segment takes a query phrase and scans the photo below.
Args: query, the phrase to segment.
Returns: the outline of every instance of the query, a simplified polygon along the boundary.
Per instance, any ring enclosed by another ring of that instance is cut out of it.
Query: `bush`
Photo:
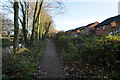
[[[103,76],[105,75],[109,75],[109,77],[119,77],[120,75],[119,76],[120,70],[119,72],[120,66],[119,68],[120,64],[120,36],[113,36],[99,37],[95,36],[93,37],[89,37],[81,36],[74,38],[76,37],[65,36],[61,36],[56,42],[58,48],[60,49],[63,56],[62,56],[65,60],[69,60],[67,61],[72,64],[72,62],[76,61],[77,63],[75,64],[80,65],[80,63],[85,66],[87,64],[91,64],[88,66],[91,66],[93,70],[97,67],[98,69],[98,74],[96,75],[100,76],[99,75]]]
[[[74,45],[73,43],[68,43],[68,49],[69,49],[68,53],[71,53],[76,54],[77,53],[77,49]]]
[[[58,40],[56,40],[56,44],[58,48],[59,50],[60,48],[60,54],[61,52],[63,56],[62,57],[67,60],[73,62],[73,61],[77,61],[81,60],[81,55],[78,54],[78,48],[75,47],[75,45],[79,42],[75,42],[78,41],[75,37],[69,36],[60,36]]]
[[[3,72],[3,78],[6,79],[33,79],[35,75],[34,74],[36,71],[39,60],[40,58],[41,60],[42,54],[46,45],[46,41],[42,41],[40,42],[36,42],[34,46],[35,47],[31,47],[27,49],[26,48],[22,48],[16,53],[18,54],[13,54],[12,52],[7,56],[3,57],[3,64],[2,66],[3,70],[2,74]]]
[[[103,38],[99,40],[99,39],[94,41],[94,42],[89,43],[88,47],[87,45],[87,50],[84,50],[85,55],[84,53],[83,57],[86,58],[83,60],[86,61],[84,60],[91,62],[95,63],[93,64],[100,67],[105,67],[103,68],[107,69],[108,72],[109,70],[113,77],[120,76],[116,73],[120,73],[118,70],[119,68],[120,70],[120,67],[116,67],[120,65],[120,57],[119,59],[120,55],[120,36],[106,36],[106,38]],[[84,57],[86,57],[86,52],[87,54],[87,58]],[[114,74],[113,72],[114,70]]]

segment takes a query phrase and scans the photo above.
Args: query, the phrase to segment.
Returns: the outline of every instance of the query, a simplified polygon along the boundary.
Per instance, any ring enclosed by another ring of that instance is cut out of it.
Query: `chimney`
[[[118,3],[118,15],[120,15],[120,0]]]

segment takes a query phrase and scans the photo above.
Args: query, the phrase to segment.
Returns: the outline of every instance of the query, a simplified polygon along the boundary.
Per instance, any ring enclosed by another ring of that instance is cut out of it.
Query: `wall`
[[[98,31],[97,29],[96,31],[96,35],[99,36],[104,36],[108,35],[111,30],[111,28],[110,24],[108,25],[106,26],[108,26],[107,29],[103,30],[103,26],[100,26]]]
[[[120,21],[118,21],[117,24],[117,28],[120,29]]]
[[[103,26],[100,26],[98,31],[97,29],[96,31],[96,35],[99,36],[104,36],[109,35],[110,32],[113,32],[119,29],[120,29],[120,21],[116,22],[115,21],[107,25],[108,26],[107,29],[103,30]],[[111,24],[112,24],[112,25],[111,26]]]
[[[97,22],[87,28],[90,30],[94,30],[96,25],[100,24]]]

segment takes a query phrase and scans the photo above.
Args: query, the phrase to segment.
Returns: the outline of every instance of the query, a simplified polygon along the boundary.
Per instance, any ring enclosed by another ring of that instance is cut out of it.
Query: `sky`
[[[54,23],[56,26],[54,27],[58,30],[61,30],[66,31],[72,29],[74,29],[78,27],[84,26],[91,23],[96,22],[100,22],[110,17],[112,17],[118,15],[118,3],[117,1],[115,2],[110,1],[112,2],[105,1],[107,2],[104,2],[80,2],[81,1],[76,2],[72,1],[71,2],[65,1],[67,2],[64,2],[65,7],[64,14],[59,15],[55,16],[54,15],[53,21],[54,19]]]
[[[96,0],[63,0],[64,6],[65,4],[64,14],[60,14],[60,15],[53,16],[54,23],[56,30],[61,30],[66,31],[72,29],[79,28],[77,27],[85,26],[91,23],[96,22],[101,22],[106,19],[110,17],[112,17],[118,15],[118,1],[120,0],[98,0],[100,1]],[[10,13],[8,17],[13,18],[13,15],[11,14]],[[6,14],[8,13],[7,11]]]

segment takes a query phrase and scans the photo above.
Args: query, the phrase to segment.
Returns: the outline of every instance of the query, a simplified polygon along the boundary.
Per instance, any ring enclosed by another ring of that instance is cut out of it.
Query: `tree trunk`
[[[42,6],[44,0],[42,0],[40,4],[38,14],[37,12],[37,17],[35,18],[36,15],[38,2],[36,2],[36,5],[33,18],[33,25],[31,38],[31,43],[34,43],[35,33],[35,25],[39,17]]]
[[[37,35],[37,31],[35,31],[35,36],[36,42],[38,40]]]
[[[28,3],[27,7],[28,5],[27,12],[27,32],[28,30],[27,35],[28,39],[29,37],[29,1]]]
[[[36,2],[35,11],[34,10],[33,21],[33,25],[31,37],[31,45],[34,41],[34,37],[35,29],[35,18],[37,10],[38,2]]]
[[[22,9],[23,19],[23,23],[21,20],[23,33],[25,43],[28,47],[28,41],[26,29],[26,9],[24,12],[24,8],[21,2],[20,2]],[[25,4],[26,6],[26,1]]]
[[[50,21],[45,32],[44,37],[45,39],[48,32],[49,32],[49,28],[50,28],[51,23]]]
[[[19,25],[18,20],[19,8],[17,0],[14,0],[14,44],[13,45],[14,53],[16,53],[16,51],[19,47]]]
[[[40,34],[39,36],[40,32],[40,15],[39,17],[38,22],[37,26],[38,24],[37,29],[38,27],[37,32],[37,37],[39,41],[40,36],[39,38]]]
[[[39,41],[41,38],[40,33],[41,35],[40,28],[39,31]]]
[[[43,23],[40,23],[40,40],[42,40],[43,34],[42,36],[43,32]]]

